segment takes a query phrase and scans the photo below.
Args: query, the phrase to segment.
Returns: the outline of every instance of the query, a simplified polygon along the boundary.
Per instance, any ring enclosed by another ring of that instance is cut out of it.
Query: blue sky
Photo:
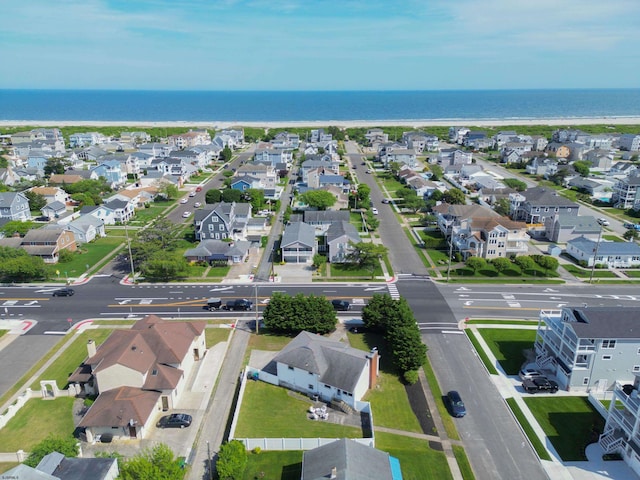
[[[0,88],[33,88],[255,90],[408,90],[555,88],[611,88],[640,87],[640,0],[631,0],[247,0],[2,0]]]

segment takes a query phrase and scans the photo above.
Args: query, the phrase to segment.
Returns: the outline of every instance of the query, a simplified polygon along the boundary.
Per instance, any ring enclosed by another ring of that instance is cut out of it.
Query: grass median
[[[491,375],[497,375],[498,371],[497,370],[489,358],[480,344],[473,331],[469,329],[466,329],[465,332],[470,341],[474,347],[479,357]]]
[[[507,398],[506,401],[517,420],[534,449],[541,460],[551,460],[551,457],[541,441],[536,434],[533,428],[530,424],[517,404],[514,398]]]

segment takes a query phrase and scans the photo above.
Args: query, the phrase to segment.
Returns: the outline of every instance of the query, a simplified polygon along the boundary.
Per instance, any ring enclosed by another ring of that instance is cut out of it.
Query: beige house
[[[102,433],[109,433],[117,437],[144,438],[145,430],[154,419],[154,412],[168,410],[175,407],[185,389],[186,380],[204,355],[206,350],[204,331],[206,322],[170,322],[154,315],[149,315],[134,324],[130,330],[115,330],[98,349],[91,339],[87,346],[89,358],[69,377],[69,383],[77,385],[85,395],[99,395],[80,423],[85,430],[89,442]]]
[[[518,222],[502,216],[495,217],[480,217],[468,218],[461,221],[459,226],[453,226],[453,244],[462,253],[464,257],[475,256],[487,259],[500,258],[509,258],[509,256],[527,254],[530,238],[527,232],[527,225],[523,222]]]

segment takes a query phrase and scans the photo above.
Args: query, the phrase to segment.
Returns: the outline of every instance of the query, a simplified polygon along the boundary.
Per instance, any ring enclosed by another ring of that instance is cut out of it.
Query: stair
[[[618,450],[622,445],[624,441],[624,438],[620,429],[614,428],[604,433],[600,436],[599,443],[603,449],[605,453],[612,453]]]
[[[546,350],[542,350],[542,352],[536,356],[536,364],[542,369],[543,369],[553,362],[553,358],[550,356]]]
[[[336,399],[332,399],[331,402],[331,406],[336,409],[341,411],[344,413],[348,414],[352,414],[356,413],[355,410],[342,400]]]

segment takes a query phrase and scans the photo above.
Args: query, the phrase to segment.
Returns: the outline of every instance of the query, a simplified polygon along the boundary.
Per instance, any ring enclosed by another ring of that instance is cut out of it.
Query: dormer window
[[[157,369],[153,369],[151,374],[152,376],[156,376],[158,375],[158,371]]]

